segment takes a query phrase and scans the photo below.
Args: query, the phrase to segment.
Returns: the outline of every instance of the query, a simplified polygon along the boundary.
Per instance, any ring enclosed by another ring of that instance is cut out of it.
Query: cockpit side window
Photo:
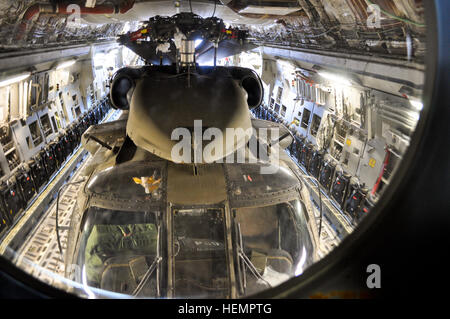
[[[236,248],[238,257],[237,276],[241,284],[241,294],[249,295],[268,288],[276,286],[294,276],[301,274],[306,266],[312,263],[313,253],[313,247],[300,200],[293,201],[270,206],[258,207],[244,207],[233,210],[234,222],[236,237]]]
[[[148,271],[158,256],[158,224],[155,212],[129,212],[110,210],[96,207],[92,207],[87,212],[88,216],[84,227],[79,250],[78,261],[85,271],[87,284],[94,287],[125,294],[137,294],[137,289],[146,296],[156,296],[156,272],[153,272],[152,277],[143,289],[139,286],[145,276],[149,276]]]

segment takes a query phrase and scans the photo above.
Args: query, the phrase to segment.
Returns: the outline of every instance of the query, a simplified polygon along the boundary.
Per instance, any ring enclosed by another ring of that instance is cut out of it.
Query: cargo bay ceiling
[[[424,12],[422,0],[285,0],[180,0],[179,5],[182,12],[192,11],[203,17],[214,15],[222,19],[231,26],[249,30],[249,41],[258,46],[274,46],[347,53],[412,60],[421,63],[425,52],[424,35]],[[20,0],[0,0],[0,53],[27,49],[99,42],[104,41],[113,41],[118,35],[151,17],[156,15],[169,16],[176,14],[176,1],[134,0],[44,0],[40,1]],[[376,27],[368,26],[368,21],[376,12],[370,10],[371,3],[380,7],[380,22]],[[72,8],[74,4],[79,6],[81,15],[81,24],[71,23],[74,18]]]

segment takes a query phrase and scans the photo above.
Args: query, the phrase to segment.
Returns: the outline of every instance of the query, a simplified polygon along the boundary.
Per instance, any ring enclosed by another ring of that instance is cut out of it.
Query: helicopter
[[[227,31],[219,18],[203,19],[188,12],[169,17],[154,17],[142,29],[119,38],[119,42],[145,54],[146,65],[139,67],[127,67],[118,71],[111,80],[109,100],[113,108],[121,110],[123,115],[116,121],[92,126],[82,136],[83,147],[92,154],[92,161],[84,172],[85,180],[72,214],[65,260],[67,277],[80,282],[93,296],[101,296],[104,291],[139,298],[240,298],[277,285],[301,273],[318,259],[318,234],[314,213],[308,208],[308,201],[298,167],[284,151],[293,141],[292,133],[282,124],[252,118],[250,110],[260,105],[264,95],[260,78],[253,70],[241,67],[203,66],[197,64],[193,41],[199,36],[213,43],[215,62],[220,42],[224,40],[243,41],[241,37]],[[80,268],[82,274],[76,279],[70,271],[72,264]],[[157,60],[158,50],[173,47]],[[233,135],[223,134],[228,130],[242,133]]]

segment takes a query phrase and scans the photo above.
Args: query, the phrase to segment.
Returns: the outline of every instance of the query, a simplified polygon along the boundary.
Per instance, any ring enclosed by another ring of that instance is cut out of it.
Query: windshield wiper
[[[141,292],[144,286],[145,286],[153,272],[154,271],[161,260],[163,258],[159,257],[156,257],[151,265],[144,275],[142,279],[134,291],[133,290],[132,296],[135,297]]]
[[[242,288],[242,292],[244,295],[246,288],[246,280],[245,265],[240,255],[240,251],[242,246],[242,235],[240,229],[240,225],[241,224],[237,223],[237,228],[236,226],[237,232],[238,241],[237,246],[237,256],[241,258],[239,261],[239,266],[240,268],[242,263],[242,269],[240,269],[240,273],[241,271],[242,273],[240,277],[242,277],[242,284],[241,282]]]
[[[242,240],[242,236],[240,228],[240,224],[238,223],[239,242],[238,247],[238,255],[242,260],[245,265],[249,268],[251,272],[256,278],[261,280],[270,288],[272,287],[270,283],[266,280],[263,277],[258,271],[251,261],[246,255],[243,250]],[[246,277],[245,266],[243,271],[244,275],[244,290],[246,287]]]
[[[160,235],[161,227],[162,226],[158,225],[157,238],[157,243],[156,248],[157,246],[156,256],[154,260],[135,289],[132,294],[133,297],[137,297],[147,283],[154,271],[162,260],[162,258],[160,255]],[[157,297],[161,296],[160,295],[159,278],[158,273],[157,275]]]

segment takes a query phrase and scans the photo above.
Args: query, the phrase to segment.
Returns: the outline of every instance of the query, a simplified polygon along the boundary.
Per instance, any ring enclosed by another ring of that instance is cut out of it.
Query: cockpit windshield
[[[197,208],[195,209],[182,209],[174,211],[174,231],[173,235],[174,263],[174,286],[175,297],[184,297],[188,296],[214,298],[225,298],[230,297],[229,271],[226,254],[224,212],[221,208]]]
[[[87,213],[87,219],[85,224],[79,252],[79,262],[86,271],[86,281],[89,286],[119,293],[137,296],[157,297],[159,289],[156,267],[160,260],[158,247],[159,237],[159,229],[158,212],[130,212],[91,207]]]
[[[142,298],[176,297],[181,298],[188,296],[198,298],[230,298],[248,296],[279,284],[302,273],[315,260],[315,250],[308,226],[309,221],[305,206],[300,199],[292,199],[269,205],[242,207],[232,207],[228,210],[225,206],[178,207],[174,206],[169,211],[154,207],[152,211],[122,211],[91,206],[84,214],[85,221],[82,226],[82,233],[76,253],[76,262],[83,271],[82,280],[83,285],[101,290]]]

